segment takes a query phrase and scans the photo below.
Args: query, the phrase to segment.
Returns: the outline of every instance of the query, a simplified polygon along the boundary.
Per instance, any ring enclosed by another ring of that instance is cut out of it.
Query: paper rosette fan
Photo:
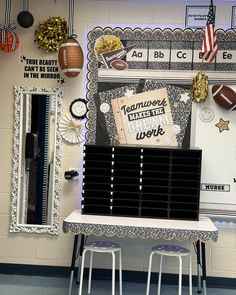
[[[10,23],[11,7],[11,0],[6,0],[5,15],[5,20],[4,25],[0,25],[0,50],[7,53],[12,52],[13,52],[18,48],[19,44],[19,40],[18,35],[13,31],[17,28],[16,27],[14,23]]]
[[[208,76],[203,73],[199,72],[196,77],[193,78],[192,93],[192,100],[195,102],[200,103],[206,100],[208,96]]]
[[[67,21],[60,17],[49,17],[48,19],[40,22],[36,31],[35,32],[36,41],[41,49],[47,52],[56,52],[63,41],[66,38],[67,34]]]
[[[68,77],[74,77],[78,76],[83,66],[84,58],[82,50],[80,45],[76,39],[77,36],[75,35],[73,31],[74,11],[74,0],[69,0],[69,20],[68,24],[69,28],[69,36],[68,38],[64,40],[59,49],[58,57],[59,65],[63,73]]]
[[[85,128],[83,120],[74,119],[70,114],[66,114],[61,120],[59,128],[60,133],[62,137],[66,142],[75,144],[80,143],[81,143],[85,140],[86,128]]]

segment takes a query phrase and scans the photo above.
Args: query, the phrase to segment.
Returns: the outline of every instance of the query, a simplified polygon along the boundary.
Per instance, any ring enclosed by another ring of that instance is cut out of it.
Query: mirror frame
[[[14,127],[13,150],[12,185],[12,194],[10,221],[10,233],[17,233],[21,232],[26,233],[46,234],[59,235],[59,212],[60,202],[61,180],[61,167],[62,145],[62,139],[59,130],[59,125],[62,114],[63,100],[64,91],[63,87],[53,88],[45,88],[21,86],[15,86],[14,89],[15,98]],[[52,201],[52,224],[48,225],[28,224],[20,224],[18,220],[19,216],[20,188],[21,153],[21,140],[22,118],[23,114],[22,112],[23,98],[25,94],[37,94],[55,96],[56,120],[54,162],[55,160],[54,171],[53,196]]]

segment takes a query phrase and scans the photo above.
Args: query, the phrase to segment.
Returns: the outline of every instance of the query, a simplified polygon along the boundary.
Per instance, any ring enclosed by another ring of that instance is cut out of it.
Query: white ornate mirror
[[[61,145],[62,141],[59,131],[59,123],[62,111],[63,92],[63,88],[47,88],[25,87],[14,87],[15,99],[14,147],[13,154],[12,198],[11,213],[10,232],[44,233],[53,234],[58,234],[59,230],[59,214],[60,192]]]

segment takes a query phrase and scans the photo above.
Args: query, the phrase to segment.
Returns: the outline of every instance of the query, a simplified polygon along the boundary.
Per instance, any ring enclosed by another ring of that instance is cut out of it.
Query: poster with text
[[[145,144],[164,145],[177,146],[176,134],[174,132],[174,128],[170,106],[166,88],[138,94],[128,97],[122,97],[112,101],[112,108],[115,120],[119,142],[122,144],[136,144],[138,143]]]

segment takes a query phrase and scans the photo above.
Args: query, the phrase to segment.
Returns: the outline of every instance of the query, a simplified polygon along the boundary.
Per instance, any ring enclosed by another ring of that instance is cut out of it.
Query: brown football
[[[76,40],[76,39],[71,38],[63,41],[63,42],[59,48],[58,55],[58,59],[60,67],[63,73],[68,77],[74,77],[78,76],[81,71],[83,64],[84,58],[82,50],[79,44]]]
[[[128,68],[128,65],[125,61],[117,59],[113,61],[112,60],[111,64],[110,64],[113,69],[118,70],[124,70]]]
[[[231,88],[225,85],[214,85],[212,88],[212,94],[213,98],[218,105],[223,108],[227,110],[234,111],[236,110],[236,92]]]

